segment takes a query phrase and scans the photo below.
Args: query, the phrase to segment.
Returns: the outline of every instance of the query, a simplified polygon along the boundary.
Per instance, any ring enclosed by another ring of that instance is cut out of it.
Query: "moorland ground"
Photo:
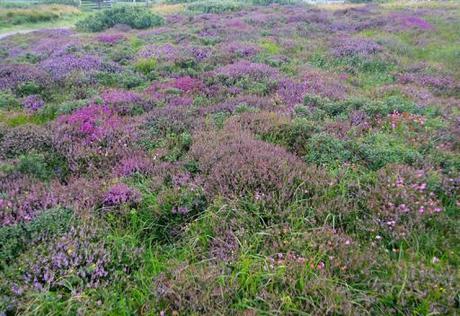
[[[81,15],[76,29],[47,29],[0,39],[0,315],[390,315],[457,315],[459,302],[460,74],[460,3],[447,1],[309,6],[304,4],[262,5],[225,1],[159,5],[137,9],[119,7],[92,15]],[[60,11],[78,15],[78,9],[58,6]],[[12,26],[2,18],[0,28]]]

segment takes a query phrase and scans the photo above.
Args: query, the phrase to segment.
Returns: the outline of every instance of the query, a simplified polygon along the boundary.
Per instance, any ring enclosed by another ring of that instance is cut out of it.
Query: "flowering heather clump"
[[[434,29],[432,25],[428,22],[422,18],[417,16],[401,14],[391,14],[389,18],[393,21],[396,21],[397,25],[398,23],[402,29],[412,29],[414,28],[427,31],[428,30],[432,30]]]
[[[67,158],[72,169],[78,168],[80,162],[83,160],[91,166],[95,163],[107,160],[108,163],[122,152],[126,150],[132,139],[133,134],[131,128],[112,110],[106,106],[90,105],[79,109],[71,114],[63,115],[57,119],[54,127],[53,144],[57,151]]]
[[[51,132],[45,127],[34,125],[23,125],[14,128],[10,128],[6,130],[2,138],[0,138],[0,157],[4,156],[7,157],[13,157],[33,151],[45,151],[51,149]]]
[[[155,58],[160,61],[173,62],[177,62],[184,58],[183,52],[184,52],[181,48],[170,44],[166,44],[159,46],[156,45],[146,46],[137,54],[141,58]]]
[[[444,91],[451,91],[456,90],[460,91],[460,85],[456,83],[455,79],[449,76],[435,75],[424,74],[416,73],[404,73],[397,76],[398,83],[404,84],[413,83],[419,85],[423,87],[429,87],[441,92]]]
[[[302,104],[305,96],[308,92],[308,83],[305,81],[300,82],[296,82],[290,79],[284,79],[278,84],[278,88],[277,93],[282,100],[291,108],[297,105]]]
[[[137,204],[140,200],[140,194],[137,190],[133,189],[122,183],[120,183],[111,187],[107,193],[103,201],[103,205],[109,207],[127,205],[131,206]]]
[[[156,103],[169,105],[173,107],[176,106],[185,106],[192,105],[193,101],[192,94],[200,89],[204,87],[199,80],[196,80],[189,77],[180,77],[182,78],[175,79],[168,82],[156,82],[151,85],[146,91],[151,100]]]
[[[202,81],[198,79],[192,78],[189,76],[183,76],[185,77],[180,77],[174,80],[173,83],[173,87],[182,91],[186,93],[195,92],[199,92],[202,88],[203,90],[203,85]]]
[[[355,57],[353,56],[367,57],[376,54],[382,50],[381,46],[375,42],[371,40],[363,38],[345,37],[336,38],[332,44],[331,53],[336,57]]]
[[[372,190],[369,197],[369,209],[373,211],[379,223],[382,227],[402,236],[406,235],[411,228],[425,216],[434,215],[443,211],[443,207],[434,192],[430,191],[427,181],[427,173],[423,170],[418,170],[405,166],[395,165],[391,165],[379,172],[379,179],[375,189]]]
[[[262,49],[257,45],[253,44],[249,42],[248,43],[244,42],[239,42],[233,41],[235,42],[226,42],[220,45],[219,50],[224,56],[231,58],[245,58],[252,57],[259,53]]]
[[[137,154],[130,154],[126,157],[122,159],[115,169],[115,174],[119,176],[123,176],[125,177],[133,175],[135,173],[147,173],[151,171],[153,167],[152,161],[145,155],[141,153]]]
[[[65,289],[70,285],[79,291],[89,288],[95,288],[105,285],[110,278],[110,274],[111,256],[106,244],[101,239],[100,233],[97,229],[97,225],[86,225],[82,226],[73,227],[66,234],[56,240],[51,242],[43,247],[36,248],[37,256],[31,256],[26,260],[26,264],[30,267],[25,271],[24,280],[27,285],[33,286],[36,290]]]
[[[126,39],[126,37],[124,34],[120,33],[101,33],[103,34],[99,34],[96,38],[98,41],[106,44],[113,45],[118,43]]]
[[[146,109],[148,109],[147,104],[143,96],[135,92],[124,90],[111,89],[103,91],[101,95],[103,102],[116,112],[121,115],[126,115],[137,111],[142,112]]]
[[[79,71],[84,72],[92,72],[105,70],[114,71],[117,69],[112,65],[104,63],[100,57],[92,55],[87,54],[80,56],[72,54],[67,54],[62,56],[50,58],[41,62],[40,66],[44,69],[50,73],[55,80],[61,80],[66,78],[73,72]]]
[[[308,94],[317,95],[335,100],[337,100],[345,98],[347,94],[347,88],[344,84],[343,81],[338,78],[334,78],[334,75],[326,72],[317,71],[310,69],[306,69],[302,75],[301,80],[295,80],[288,78],[281,80],[278,85],[277,94],[286,104],[291,109],[296,105],[303,103],[304,97]]]
[[[231,64],[220,67],[212,73],[217,77],[225,79],[232,81],[245,78],[256,81],[263,81],[268,80],[273,81],[279,78],[279,73],[276,69],[264,64],[256,63],[252,63],[248,61],[243,60]]]
[[[45,104],[45,103],[41,97],[42,96],[36,95],[31,95],[29,96],[28,96],[24,99],[22,104],[25,109],[32,111],[36,111],[42,108]]]
[[[284,204],[293,198],[305,179],[306,174],[311,172],[300,159],[280,147],[255,139],[249,134],[235,130],[215,134],[211,136],[207,134],[202,134],[197,137],[190,151],[192,157],[196,159],[205,176],[205,192],[209,198],[221,195],[228,198],[235,198],[247,196],[252,197],[258,201]],[[324,175],[318,172],[316,181],[321,182]],[[308,182],[307,186],[313,185]]]
[[[41,69],[36,66],[27,64],[0,64],[0,90],[15,89],[22,84],[33,82],[40,86],[46,86],[49,82],[49,77],[47,73]]]
[[[154,58],[161,62],[171,64],[185,62],[191,60],[202,61],[208,58],[211,54],[209,48],[197,46],[178,46],[170,44],[166,44],[162,45],[152,45],[146,46],[140,50],[137,56],[140,58]]]
[[[29,221],[45,210],[55,207],[58,203],[58,199],[51,189],[42,183],[27,177],[20,177],[12,175],[12,176],[0,179],[0,222],[1,226],[6,226]]]

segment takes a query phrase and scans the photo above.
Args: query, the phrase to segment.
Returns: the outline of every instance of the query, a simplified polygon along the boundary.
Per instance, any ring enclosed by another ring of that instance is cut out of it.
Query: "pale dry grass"
[[[165,15],[173,14],[182,12],[186,9],[185,8],[183,4],[157,4],[152,7],[152,11],[153,11],[158,14]]]

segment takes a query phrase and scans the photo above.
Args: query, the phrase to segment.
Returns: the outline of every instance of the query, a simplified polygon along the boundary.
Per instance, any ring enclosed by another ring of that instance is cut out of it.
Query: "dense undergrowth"
[[[204,315],[389,315],[454,315],[459,312],[459,277],[460,95],[459,4],[451,3],[447,6],[336,6],[331,10],[299,5],[246,6],[219,13],[196,13],[202,9],[166,15],[163,26],[138,31],[121,24],[100,33],[83,34],[68,30],[45,30],[0,40],[0,315],[63,315]]]

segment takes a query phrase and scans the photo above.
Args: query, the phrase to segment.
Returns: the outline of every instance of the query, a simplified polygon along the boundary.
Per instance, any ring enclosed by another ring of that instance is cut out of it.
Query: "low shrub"
[[[5,133],[2,140],[0,140],[0,156],[11,158],[17,157],[19,155],[28,153],[32,151],[44,152],[51,149],[51,132],[45,127],[34,125],[23,125],[17,127],[8,129]]]
[[[147,75],[153,71],[154,71],[157,65],[157,60],[154,58],[142,58],[137,61],[134,66],[135,70],[144,74],[145,75]]]
[[[121,6],[117,7],[111,8],[90,16],[80,21],[76,24],[77,28],[84,31],[93,32],[99,32],[114,26],[117,24],[125,24],[136,29],[143,29],[155,26],[159,26],[163,24],[163,18],[144,8],[132,6]]]
[[[334,165],[341,164],[351,159],[351,152],[347,148],[347,143],[326,133],[319,133],[311,136],[312,137],[308,140],[308,144],[306,150],[307,152],[305,158],[306,162],[315,163],[321,165]]]
[[[315,194],[315,186],[326,179],[325,175],[319,170],[307,167],[301,160],[281,147],[255,139],[249,133],[236,130],[218,132],[214,134],[202,133],[196,137],[190,151],[192,158],[196,159],[205,177],[205,192],[210,199],[220,195],[228,198],[249,197],[259,202],[274,205],[284,205],[298,195],[308,191],[308,194]]]
[[[402,140],[394,136],[382,133],[378,133],[366,137],[363,143],[359,145],[359,154],[369,168],[374,170],[379,169],[388,164],[395,163],[405,163],[409,165],[413,165],[422,162],[423,156],[415,149],[411,147]]]
[[[193,2],[187,5],[187,10],[198,13],[213,13],[215,14],[227,12],[232,12],[241,10],[244,6],[244,4],[240,2],[232,1],[218,1],[213,0],[209,1],[205,1]]]
[[[109,107],[92,104],[86,107],[81,108],[70,114],[60,116],[55,122],[53,126],[54,135],[52,140],[53,146],[58,153],[67,159],[69,166],[72,171],[91,169],[94,171],[104,171],[103,166],[110,165],[124,153],[128,152],[134,136],[132,128],[124,124],[125,120]]]
[[[69,229],[71,221],[73,217],[73,212],[66,209],[57,208],[46,211],[30,222],[17,224],[10,226],[5,226],[0,228],[0,238],[2,242],[0,245],[0,263],[4,264],[15,258],[34,243],[48,239],[65,232]],[[0,269],[4,268],[0,264]]]

